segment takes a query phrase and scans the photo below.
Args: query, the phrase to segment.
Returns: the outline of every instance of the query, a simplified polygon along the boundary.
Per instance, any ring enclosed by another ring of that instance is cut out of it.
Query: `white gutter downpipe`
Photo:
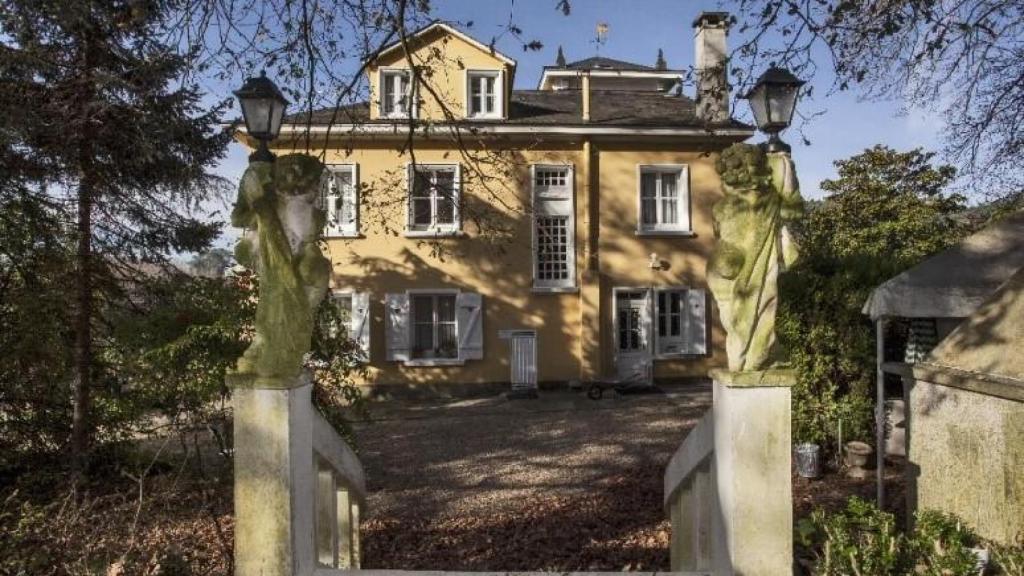
[[[582,99],[581,114],[581,120],[585,123],[591,121],[591,80],[589,72],[584,72],[581,81],[581,95]]]

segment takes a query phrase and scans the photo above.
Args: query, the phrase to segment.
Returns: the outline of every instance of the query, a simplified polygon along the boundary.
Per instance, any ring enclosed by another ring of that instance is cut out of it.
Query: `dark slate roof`
[[[703,127],[704,123],[696,117],[694,103],[689,97],[652,92],[610,91],[594,90],[591,94],[591,119],[586,125],[598,125],[677,128],[682,127]],[[582,125],[581,112],[581,93],[576,90],[543,91],[538,90],[513,90],[506,124],[537,125]],[[369,121],[369,105],[364,102],[339,108],[334,124],[361,123],[393,124],[394,120]],[[331,122],[332,112],[328,108],[313,112],[313,125],[324,125]],[[308,120],[306,114],[293,114],[284,120],[289,123],[304,123]],[[749,125],[733,120],[719,127],[752,129]],[[480,124],[495,123],[484,119]]]
[[[624,71],[656,71],[654,67],[603,57],[592,57],[568,63],[563,69],[578,70],[585,70],[604,69]],[[548,69],[555,68],[563,68],[562,67],[547,67]]]

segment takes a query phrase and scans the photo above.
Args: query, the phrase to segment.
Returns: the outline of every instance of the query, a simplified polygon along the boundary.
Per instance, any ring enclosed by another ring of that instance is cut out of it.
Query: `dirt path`
[[[669,457],[711,402],[709,387],[670,388],[666,394],[620,396],[610,393],[598,403],[572,392],[546,392],[540,400],[507,401],[501,397],[427,404],[422,401],[371,406],[373,422],[356,425],[361,457],[369,477],[371,513],[363,531],[365,568],[472,570],[572,570],[668,569],[668,526],[661,508],[662,474]]]

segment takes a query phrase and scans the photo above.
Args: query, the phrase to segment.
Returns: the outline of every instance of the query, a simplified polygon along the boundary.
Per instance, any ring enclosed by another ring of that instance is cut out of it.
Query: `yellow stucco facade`
[[[408,120],[381,117],[379,72],[407,67],[406,52],[400,45],[367,68],[370,96],[368,119],[359,125],[332,127],[331,139],[324,142],[323,129],[313,133],[313,153],[321,153],[329,167],[345,167],[354,181],[357,215],[349,235],[326,235],[325,246],[333,267],[332,288],[339,293],[363,293],[369,308],[360,330],[369,354],[366,384],[404,386],[511,381],[513,362],[509,331],[533,331],[536,345],[535,378],[541,382],[621,380],[618,363],[622,333],[615,290],[678,287],[702,298],[704,340],[701,353],[659,354],[657,331],[675,319],[660,316],[656,292],[650,292],[644,338],[654,379],[705,377],[710,369],[725,366],[723,332],[706,289],[705,266],[714,241],[711,207],[722,195],[714,163],[720,149],[750,135],[746,130],[720,131],[698,128],[594,124],[585,119],[542,125],[507,117],[521,112],[510,90],[516,63],[447,27],[434,27],[409,41],[414,60],[426,68],[433,92],[444,96],[447,114],[423,87],[416,89],[415,136],[409,135]],[[451,291],[480,294],[482,304],[473,329],[478,331],[482,350],[438,362],[394,355],[395,330],[405,330],[406,346],[414,348],[416,313],[405,310],[404,320],[395,320],[394,294]],[[569,177],[572,282],[556,288],[537,286],[539,197],[536,170],[545,166],[561,167]],[[411,231],[411,164],[418,166],[457,166],[457,227],[440,232]],[[672,170],[680,229],[671,231],[641,230],[641,170]],[[468,112],[467,70],[500,71],[501,117],[476,123],[461,123]],[[290,151],[304,129],[299,125],[276,141],[279,151]],[[563,96],[582,102],[599,96],[577,92]],[[492,131],[476,132],[475,125],[500,127]]]

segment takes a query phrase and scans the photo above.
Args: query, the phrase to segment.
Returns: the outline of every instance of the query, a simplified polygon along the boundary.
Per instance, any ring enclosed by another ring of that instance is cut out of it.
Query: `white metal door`
[[[616,371],[619,382],[641,382],[646,383],[651,381],[651,364],[650,311],[649,290],[618,289],[615,294],[615,321]]]
[[[511,351],[511,379],[513,391],[530,390],[535,390],[537,386],[536,347],[536,336],[534,332],[519,332],[513,334],[510,341]]]

